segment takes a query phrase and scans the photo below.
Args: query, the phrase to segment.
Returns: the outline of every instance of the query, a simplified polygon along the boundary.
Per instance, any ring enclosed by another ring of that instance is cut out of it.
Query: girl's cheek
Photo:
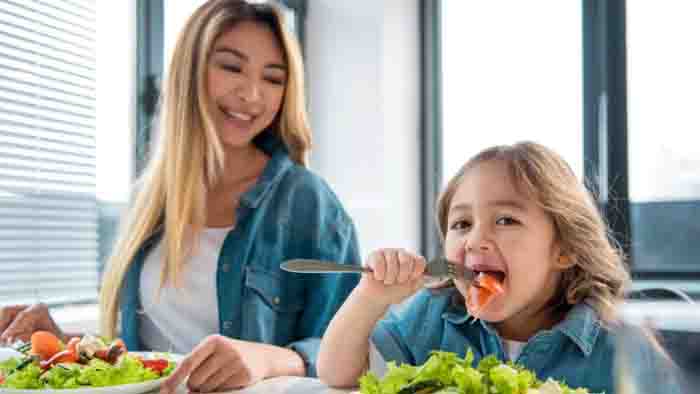
[[[453,235],[448,234],[445,241],[445,255],[450,261],[460,262],[464,260],[464,251],[459,241],[459,237],[451,236]]]
[[[454,281],[455,286],[466,301],[468,293],[468,288],[467,283],[463,280],[454,280]]]

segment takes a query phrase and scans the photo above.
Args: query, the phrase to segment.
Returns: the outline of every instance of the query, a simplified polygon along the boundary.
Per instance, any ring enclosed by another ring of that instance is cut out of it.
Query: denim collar
[[[585,301],[573,306],[571,310],[566,315],[565,319],[553,327],[549,332],[560,332],[576,344],[581,351],[585,356],[589,356],[593,349],[601,328],[601,321],[596,311]],[[455,325],[469,324],[472,317],[468,315],[464,306],[452,302],[442,315],[442,318]],[[492,325],[480,319],[478,323],[491,335],[497,335],[496,331]],[[458,291],[454,288],[453,293]]]

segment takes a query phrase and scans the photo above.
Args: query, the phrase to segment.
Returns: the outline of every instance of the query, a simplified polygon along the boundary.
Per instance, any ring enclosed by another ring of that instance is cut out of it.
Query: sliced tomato
[[[496,277],[490,274],[486,273],[482,273],[477,277],[478,286],[482,287],[488,290],[492,293],[498,294],[502,294],[504,291],[502,284]]]
[[[141,360],[142,364],[143,362],[144,367],[150,369],[159,374],[163,374],[161,373],[167,368],[169,364],[168,360],[162,359],[154,359],[152,360]]]
[[[3,384],[4,384],[5,378],[3,374],[1,372],[0,375],[0,385]]]
[[[57,353],[48,360],[40,362],[40,366],[42,370],[46,370],[59,363],[74,363],[78,362],[78,355],[70,350],[65,350]]]
[[[38,331],[33,333],[30,340],[31,344],[31,353],[38,355],[41,360],[48,360],[56,354],[63,350],[63,345],[59,339],[52,333],[47,331]]]

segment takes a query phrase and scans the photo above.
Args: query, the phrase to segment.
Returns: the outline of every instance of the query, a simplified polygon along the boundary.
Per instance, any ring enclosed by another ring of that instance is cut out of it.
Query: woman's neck
[[[228,186],[236,185],[241,183],[245,183],[252,178],[257,178],[263,170],[266,162],[266,155],[252,144],[245,147],[226,150],[224,177],[218,187],[226,188]]]

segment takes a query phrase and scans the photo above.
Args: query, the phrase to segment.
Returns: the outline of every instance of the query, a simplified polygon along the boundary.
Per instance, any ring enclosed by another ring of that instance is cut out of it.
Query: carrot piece
[[[493,276],[487,273],[481,273],[477,279],[478,282],[478,286],[485,288],[492,293],[498,294],[502,294],[504,291],[503,287],[500,281]]]
[[[39,356],[41,360],[47,360],[62,350],[63,346],[61,342],[53,333],[45,331],[38,331],[33,333],[30,340],[31,344],[31,352]]]
[[[469,287],[466,302],[467,300],[467,307],[470,314],[477,318],[481,311],[484,307],[491,299],[494,295],[492,292],[485,288],[472,285]]]
[[[119,338],[117,338],[112,342],[111,346],[116,346],[121,348],[125,353],[127,350],[126,346],[123,340]]]

